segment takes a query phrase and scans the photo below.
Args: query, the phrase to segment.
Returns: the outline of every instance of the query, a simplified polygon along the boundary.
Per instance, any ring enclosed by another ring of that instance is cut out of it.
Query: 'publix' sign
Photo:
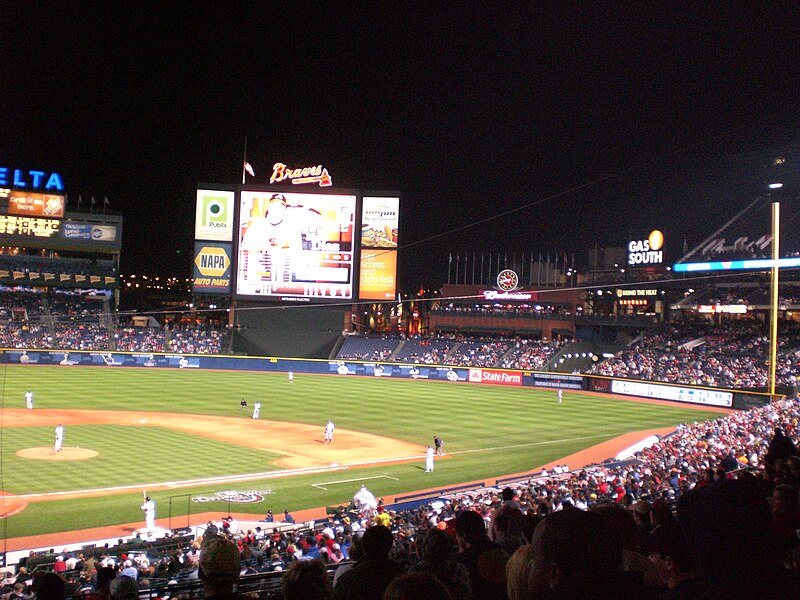
[[[53,191],[58,192],[64,192],[63,180],[60,174],[55,172],[50,173],[38,170],[32,170],[14,169],[0,166],[0,187],[9,186],[20,189]]]

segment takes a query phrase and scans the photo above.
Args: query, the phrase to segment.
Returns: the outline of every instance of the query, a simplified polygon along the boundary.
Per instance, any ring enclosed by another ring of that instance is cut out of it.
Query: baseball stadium
[[[591,255],[592,268],[579,273],[573,256],[457,253],[448,255],[448,281],[440,289],[404,296],[395,283],[402,253],[401,194],[331,188],[331,174],[321,166],[285,170],[317,189],[298,192],[298,187],[198,184],[190,302],[162,310],[119,310],[121,292],[138,285],[161,290],[171,284],[120,276],[122,216],[71,211],[61,190],[7,190],[0,202],[1,245],[16,250],[0,255],[0,401],[0,510],[5,564],[33,572],[67,573],[76,588],[90,581],[86,562],[137,569],[151,582],[140,593],[159,598],[170,584],[188,595],[200,594],[190,558],[207,530],[221,531],[242,547],[242,588],[279,598],[281,573],[297,556],[321,557],[330,576],[347,560],[353,539],[376,523],[390,527],[398,550],[408,553],[415,536],[428,529],[448,529],[467,508],[485,517],[494,542],[512,543],[490,524],[507,501],[517,504],[534,523],[551,513],[578,509],[674,507],[681,497],[714,481],[756,481],[781,456],[792,457],[800,407],[794,399],[799,360],[796,281],[775,282],[772,298],[757,269],[709,286],[681,273],[730,267],[740,260],[725,240],[748,239],[769,263],[768,217],[775,203],[761,197],[696,248],[679,255],[657,229]],[[186,564],[172,573],[169,563],[178,554]],[[772,260],[796,260],[789,249]],[[133,567],[122,555],[144,557]],[[787,462],[785,480],[797,477]]]

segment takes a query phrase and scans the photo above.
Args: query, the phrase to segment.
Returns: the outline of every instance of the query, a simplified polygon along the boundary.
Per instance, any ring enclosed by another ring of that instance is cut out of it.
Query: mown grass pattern
[[[421,462],[353,469],[332,474],[287,477],[239,484],[234,489],[273,489],[264,504],[235,506],[237,511],[263,514],[269,508],[294,510],[347,502],[355,490],[343,492],[341,486],[326,492],[311,484],[341,479],[387,475],[399,480],[376,479],[370,487],[376,494],[390,497],[408,491],[475,480],[493,482],[495,477],[524,471],[627,432],[716,417],[718,412],[627,401],[565,391],[563,404],[557,404],[555,390],[404,380],[296,374],[293,384],[282,374],[269,373],[88,367],[10,366],[0,370],[3,406],[24,407],[24,391],[34,389],[37,408],[76,408],[106,410],[162,411],[194,414],[250,417],[238,411],[240,398],[262,401],[262,418],[320,425],[331,417],[339,428],[347,428],[428,445],[436,434],[444,439],[449,458],[437,462],[434,473],[423,473]],[[175,462],[193,463],[206,477],[222,464],[232,473],[242,473],[241,452],[256,452],[224,444],[210,456],[199,455],[212,441],[184,435],[176,454],[160,445],[126,439],[115,449],[126,458],[126,468],[103,474],[109,485],[123,485],[143,479],[130,473],[139,464],[147,474],[170,472],[163,480],[175,480]],[[9,519],[9,537],[134,521],[140,519],[136,494],[31,505],[22,515]],[[195,489],[155,493],[160,518],[166,516],[164,503],[171,494],[210,494],[225,486],[202,486]],[[55,489],[87,488],[83,475],[76,478],[62,476]],[[0,430],[4,458],[12,429]],[[186,503],[174,502],[174,515],[186,511]],[[249,472],[266,471],[266,461],[260,461]],[[212,504],[191,510],[228,510]],[[35,484],[37,488],[55,485],[53,478]],[[68,429],[67,445],[80,432]],[[52,428],[46,428],[47,444],[52,443]],[[5,463],[3,489],[10,477]],[[54,518],[52,514],[69,515],[69,519]]]

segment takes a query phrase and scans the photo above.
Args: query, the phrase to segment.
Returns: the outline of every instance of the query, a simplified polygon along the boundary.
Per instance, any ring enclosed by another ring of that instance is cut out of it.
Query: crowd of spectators
[[[116,350],[125,351],[160,352],[164,351],[165,345],[165,338],[163,330],[159,328],[148,327],[118,326],[115,332],[115,344]]]
[[[222,343],[223,335],[219,328],[203,325],[181,325],[170,330],[168,334],[169,339],[167,345],[167,351],[177,353],[210,354],[219,354],[222,349]]]
[[[501,488],[485,488],[442,496],[413,510],[391,511],[378,499],[376,508],[357,513],[354,506],[333,513],[313,529],[279,529],[271,512],[255,530],[238,530],[231,519],[219,527],[210,522],[202,539],[169,556],[155,558],[137,554],[91,559],[64,551],[54,568],[65,577],[68,594],[94,598],[109,584],[111,597],[125,586],[135,597],[156,582],[177,584],[199,580],[208,594],[211,575],[225,573],[229,593],[250,575],[284,572],[281,582],[283,598],[429,598],[447,600],[554,597],[567,599],[662,598],[694,600],[798,598],[800,578],[800,542],[796,533],[800,525],[800,458],[796,446],[800,430],[800,401],[784,400],[768,406],[684,426],[628,460],[573,469],[564,464]],[[24,568],[0,582],[9,598],[32,598],[30,583],[36,581]]]
[[[664,331],[637,341],[632,347],[593,367],[593,373],[608,376],[727,388],[749,388],[766,386],[768,381],[767,367],[769,343],[764,322],[747,319],[730,319],[716,325],[705,319],[684,319],[668,326]],[[800,374],[800,330],[795,322],[782,322],[779,331],[779,353],[776,365],[776,380],[779,385],[795,385]]]
[[[470,337],[462,333],[438,333],[433,335],[400,337],[348,335],[336,356],[341,360],[355,360],[388,361],[417,364],[463,366],[487,368],[492,367],[512,369],[542,369],[558,350],[559,342],[548,342],[521,337],[494,337],[482,336]]]

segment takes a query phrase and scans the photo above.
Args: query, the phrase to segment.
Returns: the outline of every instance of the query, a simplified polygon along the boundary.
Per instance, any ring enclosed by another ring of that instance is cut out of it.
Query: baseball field
[[[557,404],[554,390],[411,380],[297,374],[291,383],[285,374],[188,370],[43,366],[5,366],[0,369],[0,489],[4,494],[0,514],[11,513],[4,524],[6,539],[141,521],[142,490],[157,502],[159,523],[171,513],[175,519],[189,511],[227,511],[226,502],[206,502],[200,509],[190,498],[210,498],[222,490],[258,491],[262,501],[235,505],[233,511],[261,516],[270,508],[276,513],[346,503],[363,482],[378,496],[390,498],[403,493],[472,481],[494,482],[495,477],[526,471],[630,432],[647,431],[716,416],[718,411],[621,399],[566,390],[563,404]],[[424,473],[423,453],[435,434],[444,440],[446,456],[437,459],[434,473]],[[64,424],[64,450],[53,452],[54,427]],[[323,427],[329,418],[336,424],[333,444],[323,445]],[[25,391],[35,392],[34,410],[25,409]],[[251,418],[254,402],[261,401],[260,419]],[[239,404],[243,398],[249,406],[243,411]]]

